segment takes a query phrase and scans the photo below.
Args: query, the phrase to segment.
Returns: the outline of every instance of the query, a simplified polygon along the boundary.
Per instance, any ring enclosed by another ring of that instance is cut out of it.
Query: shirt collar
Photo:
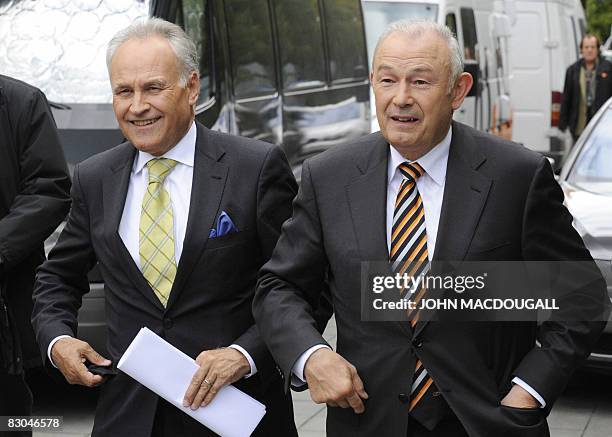
[[[191,126],[185,136],[172,148],[161,156],[161,157],[171,159],[190,167],[194,166],[195,149],[197,132],[196,123],[192,122]],[[133,167],[133,172],[136,174],[140,173],[148,161],[160,157],[154,156],[146,152],[139,151]]]
[[[452,126],[448,132],[445,138],[425,155],[416,160],[435,183],[442,186],[445,180],[448,158],[452,136]],[[397,167],[404,162],[412,162],[401,155],[395,147],[389,144],[390,154],[388,169],[388,183],[390,183],[397,171]]]

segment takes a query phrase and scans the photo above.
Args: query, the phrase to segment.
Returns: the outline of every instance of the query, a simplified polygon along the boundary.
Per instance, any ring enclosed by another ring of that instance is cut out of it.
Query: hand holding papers
[[[223,387],[209,405],[194,411],[182,405],[184,393],[198,367],[194,360],[158,336],[147,328],[142,328],[125,352],[118,364],[118,369],[124,372],[166,400],[216,433],[224,437],[238,437],[249,436],[264,416],[266,411],[263,404],[232,386]]]

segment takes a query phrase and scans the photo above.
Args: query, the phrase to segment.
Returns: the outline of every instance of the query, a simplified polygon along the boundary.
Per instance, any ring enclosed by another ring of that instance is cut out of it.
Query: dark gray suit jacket
[[[388,144],[379,132],[354,143],[337,147],[304,163],[301,189],[295,201],[292,218],[286,222],[271,260],[262,269],[253,308],[260,332],[287,377],[297,359],[309,347],[324,342],[311,315],[324,282],[328,280],[337,324],[337,352],[355,365],[369,395],[364,415],[355,415],[351,409],[328,408],[327,432],[331,436],[406,436],[408,420],[405,396],[410,390],[415,362],[418,356],[435,380],[441,394],[471,436],[541,436],[547,434],[546,414],[563,389],[572,371],[583,361],[602,330],[605,322],[546,323],[539,328],[535,322],[489,323],[419,322],[413,334],[406,322],[362,322],[360,317],[361,261],[388,260],[385,228]],[[546,159],[535,152],[454,122],[434,260],[592,260],[572,225],[572,218],[563,205],[563,196]],[[500,401],[510,389],[513,376],[519,376],[545,398],[548,409],[518,411],[500,406]],[[593,319],[609,305],[603,280],[599,274],[587,293],[594,300]],[[537,337],[543,347],[534,348]]]
[[[281,225],[291,213],[291,202],[298,188],[283,152],[278,147],[258,141],[210,131],[198,123],[191,201],[183,250],[167,307],[162,306],[123,244],[118,232],[136,149],[128,142],[82,162],[74,170],[71,209],[66,226],[48,260],[38,271],[34,297],[33,325],[44,357],[53,338],[63,334],[75,336],[77,327],[77,313],[83,294],[89,290],[87,274],[97,260],[105,285],[109,359],[116,363],[141,327],[146,326],[194,359],[202,351],[237,344],[244,348],[254,360],[259,372],[255,376],[238,381],[235,385],[267,405],[267,413],[258,430],[259,435],[295,435],[290,397],[284,396],[278,371],[254,324],[251,307],[258,269],[267,261],[277,241]],[[150,436],[158,397],[122,372],[102,386],[93,431],[93,436]],[[229,214],[239,232],[209,240],[209,233],[222,210]],[[209,435],[203,426],[203,435]]]

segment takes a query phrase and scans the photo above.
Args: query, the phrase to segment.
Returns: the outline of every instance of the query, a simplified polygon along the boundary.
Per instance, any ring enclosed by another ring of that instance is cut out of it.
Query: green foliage
[[[588,26],[588,32],[592,33],[599,37],[602,42],[604,42],[610,34],[610,28],[612,25],[612,0],[586,0],[586,14]]]

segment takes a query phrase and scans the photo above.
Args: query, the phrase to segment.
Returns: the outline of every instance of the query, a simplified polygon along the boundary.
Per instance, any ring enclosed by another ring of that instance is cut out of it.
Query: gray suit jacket
[[[386,208],[388,144],[379,132],[354,143],[337,147],[304,163],[301,188],[294,204],[293,218],[286,222],[271,260],[262,268],[254,304],[254,312],[260,332],[287,377],[297,359],[309,347],[324,342],[311,315],[324,283],[328,281],[338,329],[337,351],[356,367],[369,394],[364,415],[355,415],[351,409],[328,408],[328,436],[365,435],[406,436],[409,416],[404,402],[411,385],[415,362],[418,356],[433,377],[442,396],[471,436],[541,436],[547,433],[545,415],[563,389],[572,371],[583,361],[603,328],[604,322],[577,322],[558,325],[546,323],[539,328],[535,322],[489,323],[418,322],[413,334],[407,322],[362,322],[360,317],[361,261],[387,261],[385,218]],[[434,260],[592,260],[571,223],[573,219],[563,205],[563,195],[545,158],[520,146],[454,122],[440,222]],[[499,405],[516,374],[542,395],[547,403],[547,410],[514,411]],[[603,280],[600,275],[585,293],[597,303],[592,310],[594,321],[609,304]],[[543,347],[534,347],[537,337]]]

